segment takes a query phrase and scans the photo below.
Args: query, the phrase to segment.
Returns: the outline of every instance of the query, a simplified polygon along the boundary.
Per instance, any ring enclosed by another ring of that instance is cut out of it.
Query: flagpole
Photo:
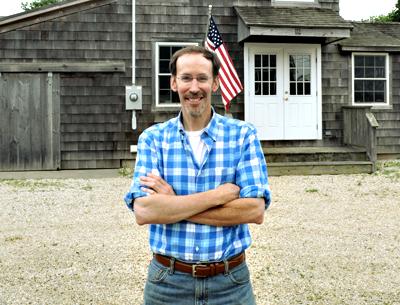
[[[210,24],[210,20],[212,15],[212,5],[209,5],[208,8],[208,17],[206,26],[205,37],[204,41],[203,46],[205,46],[207,40],[207,36]]]

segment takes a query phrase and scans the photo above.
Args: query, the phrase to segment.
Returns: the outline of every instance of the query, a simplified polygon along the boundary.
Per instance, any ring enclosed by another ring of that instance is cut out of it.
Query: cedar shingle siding
[[[222,0],[194,0],[170,1],[136,0],[136,84],[143,86],[143,109],[137,112],[137,131],[131,130],[131,111],[125,111],[125,86],[132,83],[132,49],[131,0],[68,1],[77,5],[33,16],[25,15],[15,22],[5,21],[9,18],[0,19],[0,71],[2,80],[11,75],[29,73],[28,79],[53,79],[52,87],[42,85],[40,89],[49,94],[49,90],[59,98],[59,113],[54,113],[54,123],[58,124],[59,152],[52,152],[56,161],[52,166],[64,169],[87,168],[119,168],[123,160],[132,159],[132,155],[129,151],[130,145],[136,144],[139,133],[150,125],[176,115],[178,110],[155,109],[154,68],[155,42],[194,42],[202,44],[207,27],[208,5],[213,5],[213,14],[241,79],[243,80],[243,44],[238,42],[238,19],[233,6],[250,6],[267,7],[271,5],[270,1]],[[265,145],[305,146],[341,145],[343,129],[342,106],[351,105],[351,52],[341,52],[341,41],[322,45],[322,89],[323,141],[276,141]],[[396,53],[390,53],[391,71],[391,109],[373,111],[381,126],[378,132],[378,152],[394,155],[400,154],[400,56]],[[231,106],[231,111],[236,118],[244,119],[244,97],[241,93]],[[376,29],[399,39],[400,24],[376,25]],[[2,113],[14,114],[15,109],[4,101],[11,93],[4,91],[0,95]],[[319,0],[320,8],[339,11],[338,0]],[[10,151],[6,152],[2,149],[0,169],[11,170],[3,164],[10,162]],[[18,143],[9,134],[2,137],[1,146]],[[217,112],[224,112],[218,94],[213,101]],[[32,169],[29,164],[14,167],[21,170]],[[265,38],[252,37],[252,41],[266,41]],[[291,42],[290,36],[285,42]],[[2,129],[8,127],[0,124]],[[31,62],[32,66],[24,65]]]

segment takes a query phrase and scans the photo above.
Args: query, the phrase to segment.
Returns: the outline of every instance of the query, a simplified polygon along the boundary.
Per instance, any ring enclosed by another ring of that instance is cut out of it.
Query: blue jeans
[[[255,305],[255,301],[251,284],[249,270],[245,262],[232,269],[226,274],[222,273],[212,277],[204,278],[195,278],[190,274],[177,271],[162,265],[154,259],[150,263],[148,270],[148,276],[144,293],[144,305]]]

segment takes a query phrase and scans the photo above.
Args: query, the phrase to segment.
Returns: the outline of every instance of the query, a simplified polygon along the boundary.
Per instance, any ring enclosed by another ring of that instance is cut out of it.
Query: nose
[[[190,92],[198,92],[199,90],[199,83],[197,79],[195,78],[194,77],[190,85]]]

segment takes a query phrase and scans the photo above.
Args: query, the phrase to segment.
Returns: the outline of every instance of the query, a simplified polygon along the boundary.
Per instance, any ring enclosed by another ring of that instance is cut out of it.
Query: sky
[[[349,20],[356,20],[369,19],[370,16],[385,15],[394,9],[396,4],[397,0],[340,0],[340,14],[344,19]],[[22,11],[21,6],[21,2],[28,2],[28,0],[0,0],[0,16],[5,16],[18,13]]]

